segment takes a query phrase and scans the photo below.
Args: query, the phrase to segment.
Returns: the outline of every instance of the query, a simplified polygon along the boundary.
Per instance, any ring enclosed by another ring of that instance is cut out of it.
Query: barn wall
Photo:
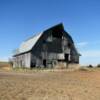
[[[69,65],[68,63],[68,68],[71,69],[79,69],[80,68],[80,64],[74,63],[70,63]]]
[[[29,68],[32,67],[42,67],[43,65],[44,60],[46,60],[47,65],[50,66],[48,65],[52,66],[57,64],[57,63],[62,65],[62,62],[66,68],[66,66],[67,63],[79,63],[79,56],[76,50],[72,39],[64,30],[61,30],[57,28],[53,30],[48,30],[43,33],[43,34],[32,49],[30,53],[26,53],[15,57],[14,60],[14,67],[22,67],[20,66]],[[59,63],[58,61],[63,61]]]
[[[46,62],[48,65],[49,67],[49,65],[52,66],[56,63],[58,63],[58,60],[60,60],[64,61],[65,60],[65,61],[65,65],[64,63],[65,66],[67,62],[68,64],[68,61],[74,63],[79,62],[79,56],[75,50],[74,44],[73,43],[70,39],[70,37],[65,37],[67,36],[63,34],[67,34],[65,33],[62,34],[64,35],[60,38],[58,38],[52,37],[52,31],[48,31],[44,33],[34,47],[31,52],[31,66],[33,67],[37,66],[35,67],[42,67],[43,65],[43,60],[46,60]],[[68,60],[66,58],[66,61],[65,58],[65,54],[68,54],[69,55]]]
[[[70,69],[79,69],[80,68],[80,64],[72,63],[67,64],[64,62],[59,62],[56,66],[55,64],[55,68],[58,69],[67,69],[65,68]]]
[[[31,58],[31,53],[26,53],[28,54],[25,54],[24,62],[25,60],[24,64],[25,62],[25,67],[30,68]]]
[[[31,59],[31,68],[37,67],[41,67],[43,65],[41,56],[35,53],[34,55],[32,52]],[[37,57],[37,55],[38,55],[38,56]]]
[[[51,63],[53,60],[53,63],[57,62],[59,60],[64,60],[65,58],[65,54],[69,54],[70,56],[70,48],[68,46],[68,42],[69,42],[67,38],[64,36],[60,38],[56,38],[51,36],[52,31],[51,33],[51,31],[43,34],[46,34],[42,36],[36,44],[34,48],[32,50],[32,62],[33,64],[31,65],[41,66],[43,65],[43,61],[44,59],[47,60],[47,63]]]
[[[24,53],[26,54],[19,55],[13,58],[13,63],[14,61],[13,66],[14,67],[25,67],[30,68],[31,57],[31,53]]]

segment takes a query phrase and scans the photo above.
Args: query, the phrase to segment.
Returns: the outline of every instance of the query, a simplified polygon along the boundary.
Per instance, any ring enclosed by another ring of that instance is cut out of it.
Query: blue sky
[[[66,31],[70,33],[71,37],[72,36],[79,51],[82,55],[80,59],[80,63],[83,65],[84,64],[96,64],[100,63],[100,0],[0,0],[0,60],[7,60],[10,56],[11,58],[12,52],[13,50],[19,47],[20,43],[33,35],[42,31],[52,26],[61,22],[63,22]]]

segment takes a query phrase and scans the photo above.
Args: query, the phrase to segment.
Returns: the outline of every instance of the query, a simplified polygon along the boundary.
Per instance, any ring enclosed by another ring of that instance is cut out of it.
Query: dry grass
[[[1,62],[0,60],[0,70],[7,70],[7,71],[12,69],[11,65],[7,62]]]
[[[64,71],[48,72],[50,71],[42,72],[37,72],[29,74],[30,73],[25,73],[7,72],[0,72],[0,100],[100,100],[100,70],[97,70],[93,71],[78,71],[70,72]]]

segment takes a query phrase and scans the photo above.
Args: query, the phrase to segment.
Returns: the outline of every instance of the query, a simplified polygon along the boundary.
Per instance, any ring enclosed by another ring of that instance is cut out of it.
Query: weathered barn
[[[57,25],[52,27],[46,30],[41,33],[34,36],[23,42],[19,48],[16,51],[13,57],[13,67],[24,67],[31,68],[38,67],[53,68],[58,66],[62,64],[66,67],[68,67],[69,64],[79,64],[79,56],[80,56],[76,49],[72,38],[64,29],[63,24],[59,24]]]

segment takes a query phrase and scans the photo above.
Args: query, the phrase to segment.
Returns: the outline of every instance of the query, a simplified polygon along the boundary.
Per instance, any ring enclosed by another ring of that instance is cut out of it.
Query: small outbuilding
[[[54,68],[61,67],[63,66],[67,68],[70,65],[78,65],[79,63],[79,57],[80,55],[77,50],[74,44],[74,42],[72,38],[64,29],[63,24],[58,24],[46,30],[39,34],[37,34],[28,39],[22,43],[18,49],[16,51],[13,56],[13,67],[20,67],[33,68],[37,67],[37,68],[41,67],[46,68]]]

